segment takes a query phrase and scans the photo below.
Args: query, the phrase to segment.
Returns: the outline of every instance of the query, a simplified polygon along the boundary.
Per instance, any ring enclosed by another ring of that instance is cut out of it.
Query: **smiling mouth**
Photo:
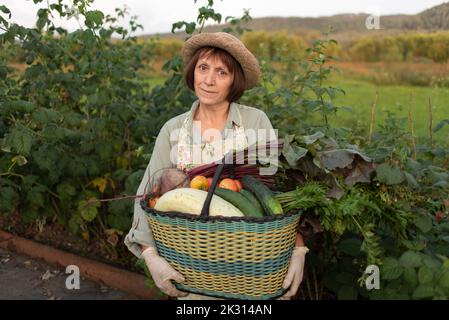
[[[218,92],[214,92],[208,91],[206,90],[201,88],[202,91],[209,94],[215,94]]]

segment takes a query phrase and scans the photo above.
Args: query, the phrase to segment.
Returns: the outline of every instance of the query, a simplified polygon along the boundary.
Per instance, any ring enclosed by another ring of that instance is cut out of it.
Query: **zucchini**
[[[261,205],[260,203],[252,192],[248,191],[250,190],[241,189],[240,192],[244,197],[252,203],[258,213],[263,216],[264,214],[264,210]]]
[[[253,192],[256,197],[260,202],[264,210],[267,215],[272,215],[283,214],[283,210],[281,205],[279,201],[274,197],[274,193],[264,184],[260,182],[251,176],[246,175],[242,177],[241,181],[243,185],[243,188],[247,189],[252,192]]]
[[[155,210],[166,212],[174,211],[193,214],[200,215],[208,193],[206,191],[189,188],[180,188],[178,189],[174,189],[165,193],[159,198],[154,207]],[[236,207],[227,201],[217,195],[213,195],[212,198],[209,209],[209,216],[216,216],[243,217],[243,213]]]
[[[257,209],[248,199],[238,192],[233,191],[228,189],[220,188],[216,188],[214,192],[216,195],[227,201],[239,209],[245,216],[252,217],[263,217],[263,212]]]

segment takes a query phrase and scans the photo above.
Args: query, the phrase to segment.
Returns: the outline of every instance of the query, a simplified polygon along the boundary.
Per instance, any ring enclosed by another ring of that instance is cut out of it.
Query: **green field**
[[[410,94],[412,94],[412,117],[414,122],[416,135],[419,139],[427,139],[429,135],[429,113],[428,109],[429,101],[429,97],[431,97],[432,107],[432,119],[433,127],[442,120],[449,119],[449,89],[445,88],[437,88],[395,85],[377,85],[367,82],[349,79],[334,78],[331,85],[341,87],[345,91],[345,95],[341,94],[333,102],[338,106],[347,106],[351,108],[350,112],[345,109],[340,110],[335,118],[331,119],[331,123],[337,125],[353,125],[369,128],[371,115],[371,107],[377,90],[378,96],[375,112],[375,126],[384,124],[388,111],[393,113],[398,117],[403,117],[407,119],[407,129],[408,127],[408,118]],[[449,128],[447,125],[433,135],[434,140],[447,144],[449,132]]]

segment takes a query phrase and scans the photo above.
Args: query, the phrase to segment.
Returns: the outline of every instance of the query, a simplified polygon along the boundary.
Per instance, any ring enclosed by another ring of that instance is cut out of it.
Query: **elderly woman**
[[[261,129],[273,133],[273,128],[267,115],[261,110],[236,103],[244,92],[257,84],[260,72],[257,60],[238,38],[226,33],[217,33],[203,33],[192,37],[183,45],[182,52],[185,68],[185,80],[189,88],[194,91],[197,98],[190,110],[167,121],[162,128],[156,140],[152,156],[137,193],[142,195],[149,180],[159,169],[176,167],[182,170],[186,170],[221,159],[228,151],[241,150],[248,146],[247,130],[252,129],[256,131]],[[166,294],[175,297],[189,299],[205,299],[212,298],[188,293],[177,290],[171,281],[183,282],[184,278],[165,259],[158,255],[153,237],[144,213],[137,200],[134,209],[134,218],[132,227],[125,239],[125,243],[131,252],[139,258],[144,258],[156,286]],[[299,234],[283,287],[290,290],[282,297],[287,300],[295,294],[302,280],[305,255],[307,250]]]

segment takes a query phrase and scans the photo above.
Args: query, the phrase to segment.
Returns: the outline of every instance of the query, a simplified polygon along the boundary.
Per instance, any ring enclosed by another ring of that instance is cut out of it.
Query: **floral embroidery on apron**
[[[190,111],[185,119],[180,130],[178,141],[177,158],[177,168],[186,171],[201,165],[211,163],[223,158],[225,154],[233,150],[244,150],[247,146],[247,140],[244,127],[233,123],[233,127],[231,132],[225,131],[225,138],[210,143],[206,142],[199,143],[195,143],[192,138],[192,127],[190,124]],[[240,122],[242,124],[242,119],[240,111],[236,108]]]

